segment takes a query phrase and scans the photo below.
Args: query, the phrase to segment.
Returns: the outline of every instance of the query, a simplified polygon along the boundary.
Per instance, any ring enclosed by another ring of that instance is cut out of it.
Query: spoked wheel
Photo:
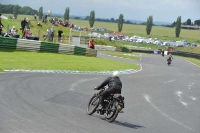
[[[90,100],[87,107],[87,113],[88,115],[92,115],[96,110],[96,109],[98,106],[99,102],[99,98],[95,96],[93,96]]]
[[[113,104],[109,105],[108,109],[105,115],[106,117],[106,121],[110,122],[111,123],[112,122],[117,118],[119,111],[117,107],[116,105],[115,107],[115,101]]]

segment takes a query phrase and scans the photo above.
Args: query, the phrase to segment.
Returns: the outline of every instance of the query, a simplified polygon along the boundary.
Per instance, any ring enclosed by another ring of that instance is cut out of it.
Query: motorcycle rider
[[[172,61],[173,57],[172,58],[171,52],[167,58],[167,61]]]
[[[111,77],[106,78],[101,84],[94,88],[94,90],[99,90],[101,88],[106,86],[107,85],[108,85],[108,89],[104,90],[100,95],[99,100],[99,105],[97,109],[98,110],[102,110],[104,106],[104,98],[109,96],[111,94],[121,94],[122,87],[122,83],[120,79],[120,72],[118,71],[114,71]]]

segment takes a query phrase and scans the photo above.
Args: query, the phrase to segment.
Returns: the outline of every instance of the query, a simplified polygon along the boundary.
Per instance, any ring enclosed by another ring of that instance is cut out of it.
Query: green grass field
[[[193,53],[200,54],[200,47],[177,47],[176,50],[179,51]]]
[[[161,39],[166,38],[164,39],[170,40],[174,39],[175,40],[187,40],[188,42],[195,43],[200,43],[200,30],[190,30],[182,29],[180,35],[179,39],[175,37],[175,29],[173,28],[164,27],[160,26],[153,26],[151,33],[151,37]],[[19,29],[21,20],[23,20],[24,17],[31,19],[32,26],[31,28],[31,32],[36,35],[38,34],[38,30],[40,30],[41,34],[41,35],[45,35],[47,27],[52,25],[50,23],[49,21],[48,24],[43,24],[43,27],[41,28],[37,27],[37,21],[34,21],[34,20],[33,16],[27,15],[18,15],[18,19],[13,21],[9,20],[3,20],[3,24],[7,27],[8,23],[10,26],[10,27],[15,26]],[[137,35],[145,37],[147,37],[146,32],[146,27],[147,26],[143,25],[123,24],[123,28],[122,32],[130,36]],[[112,31],[116,31],[116,33],[118,29],[117,27],[117,23],[103,22],[101,22],[95,21],[94,27],[101,28],[105,28],[109,31],[108,32]],[[82,20],[70,19],[70,22],[74,23],[76,25],[80,26],[89,27],[89,24],[88,20]],[[59,28],[62,27],[63,30],[65,35],[68,36],[70,32],[69,33],[69,28],[59,26],[54,28],[58,31]],[[80,33],[81,32],[74,32],[71,34],[75,35],[79,35]],[[12,16],[12,14],[3,14],[6,16]],[[81,33],[83,36],[86,35],[85,32],[83,32]],[[63,18],[59,18],[62,20],[63,20]]]
[[[200,66],[200,60],[194,58],[190,58],[182,57],[179,56],[179,57],[189,61],[199,66]]]
[[[139,69],[139,65],[134,64],[130,63],[122,62],[106,59],[94,57],[77,56],[73,55],[56,54],[48,53],[38,53],[34,52],[18,51],[0,51],[0,70],[13,69],[20,69],[41,70],[74,70],[91,71],[116,70],[135,69]]]

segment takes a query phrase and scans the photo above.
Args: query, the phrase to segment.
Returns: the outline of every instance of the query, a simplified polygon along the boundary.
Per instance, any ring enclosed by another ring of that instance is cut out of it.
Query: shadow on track
[[[118,121],[115,120],[113,123],[113,124],[121,126],[130,128],[135,129],[142,128],[146,128],[144,126],[136,125],[126,122],[122,122]]]

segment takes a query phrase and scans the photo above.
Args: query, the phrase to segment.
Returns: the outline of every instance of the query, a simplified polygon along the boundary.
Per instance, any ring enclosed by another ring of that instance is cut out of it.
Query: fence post
[[[38,37],[40,41],[40,30],[38,30]]]
[[[8,23],[7,34],[8,36],[9,33],[9,25]]]

